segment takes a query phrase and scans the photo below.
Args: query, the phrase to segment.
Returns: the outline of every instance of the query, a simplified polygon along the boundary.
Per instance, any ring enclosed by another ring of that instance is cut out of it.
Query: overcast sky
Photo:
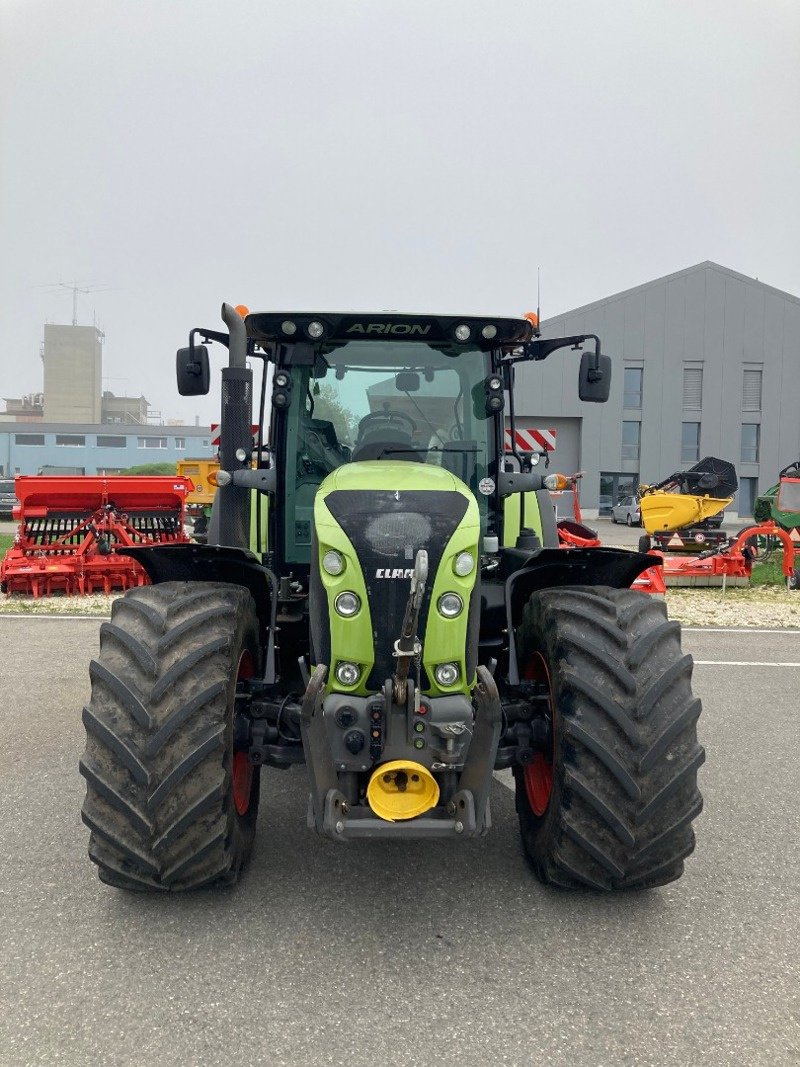
[[[40,287],[71,281],[98,290],[78,297],[78,323],[97,322],[105,332],[105,389],[145,397],[166,416],[217,421],[218,375],[209,398],[179,398],[175,387],[174,354],[194,325],[217,327],[223,299],[259,310],[397,310],[519,314],[536,306],[536,269],[541,265],[543,318],[708,259],[800,295],[800,5],[794,0],[480,0],[257,0],[0,0],[0,398],[40,390],[43,323],[71,321],[72,294]]]

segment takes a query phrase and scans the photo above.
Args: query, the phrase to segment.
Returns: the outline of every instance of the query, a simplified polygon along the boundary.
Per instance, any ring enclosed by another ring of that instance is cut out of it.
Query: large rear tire
[[[175,582],[134,589],[114,603],[111,621],[101,626],[99,659],[91,663],[91,700],[82,713],[88,741],[79,767],[88,784],[82,817],[91,830],[89,853],[103,882],[125,889],[175,891],[236,882],[250,854],[259,801],[259,774],[244,753],[233,753],[233,717],[237,679],[253,676],[259,666],[258,622],[252,598],[246,589],[224,584]]]
[[[691,693],[692,658],[681,654],[679,624],[668,620],[664,603],[640,592],[595,587],[542,590],[531,595],[516,639],[523,676],[540,681],[550,692],[553,751],[538,755],[529,766],[515,768],[517,809],[524,849],[540,881],[568,888],[588,887],[599,890],[639,889],[662,885],[681,876],[685,859],[695,847],[691,821],[702,811],[702,800],[695,781],[705,753],[697,741],[696,724],[702,705]]]

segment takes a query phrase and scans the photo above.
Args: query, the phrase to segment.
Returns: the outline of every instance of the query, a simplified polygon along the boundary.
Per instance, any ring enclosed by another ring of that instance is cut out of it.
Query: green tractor
[[[530,319],[378,314],[255,313],[223,305],[227,333],[195,328],[177,358],[178,387],[183,396],[209,392],[209,342],[229,349],[222,377],[220,469],[207,543],[127,549],[145,568],[152,583],[115,600],[111,620],[101,626],[99,656],[90,666],[91,698],[82,715],[88,738],[80,769],[88,786],[82,815],[91,832],[89,853],[105,883],[131,890],[182,890],[235,883],[252,852],[261,775],[306,765],[309,827],[339,842],[368,838],[470,838],[490,830],[490,797],[495,771],[512,770],[522,845],[534,873],[547,885],[600,890],[642,889],[676,880],[695,842],[691,822],[702,809],[696,774],[705,756],[695,733],[700,704],[691,691],[692,659],[681,653],[679,625],[668,620],[663,602],[629,588],[653,557],[614,549],[560,547],[551,498],[561,476],[538,472],[519,454],[503,455],[506,418],[514,431],[514,368],[563,348],[580,348],[579,397],[603,403],[610,393],[611,363],[594,334],[544,340]],[[254,464],[252,364],[263,362]]]

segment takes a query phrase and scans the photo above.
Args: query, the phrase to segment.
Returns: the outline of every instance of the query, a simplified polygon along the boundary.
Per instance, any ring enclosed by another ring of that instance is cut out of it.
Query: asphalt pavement
[[[492,796],[493,831],[477,842],[335,844],[306,830],[304,769],[266,773],[254,860],[238,889],[173,897],[130,895],[101,885],[86,854],[87,832],[79,818],[84,786],[76,767],[84,743],[79,711],[88,694],[88,661],[96,650],[99,621],[0,617],[5,726],[1,752],[4,861],[0,870],[0,1064],[184,1064],[513,1065],[712,1064],[784,1065],[800,1062],[798,1009],[799,748],[800,633],[685,632],[683,645],[696,656],[695,688],[706,704],[699,725],[709,756],[700,776],[707,807],[697,824],[699,845],[680,881],[660,890],[616,896],[551,891],[535,882],[520,852],[512,792],[498,779]]]

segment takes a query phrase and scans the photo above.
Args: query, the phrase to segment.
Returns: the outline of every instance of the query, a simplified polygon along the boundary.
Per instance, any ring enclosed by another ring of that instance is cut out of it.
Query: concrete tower
[[[44,372],[44,418],[45,422],[76,423],[101,423],[102,361],[102,345],[101,334],[94,326],[47,325],[45,327],[43,352]]]

